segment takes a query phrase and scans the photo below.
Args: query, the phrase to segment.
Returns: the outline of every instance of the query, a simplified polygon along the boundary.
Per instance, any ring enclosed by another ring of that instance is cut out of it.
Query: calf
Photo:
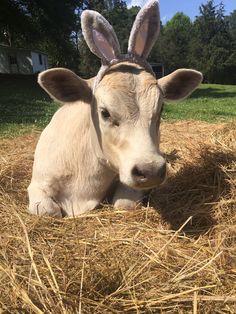
[[[151,0],[138,14],[135,21],[130,35],[128,52],[125,56],[121,54],[118,40],[111,25],[97,12],[87,10],[82,13],[82,28],[85,39],[92,52],[101,59],[102,65],[96,77],[85,81],[69,70],[61,68],[51,69],[40,74],[38,82],[51,97],[64,105],[55,113],[51,121],[42,133],[36,149],[33,170],[32,180],[28,188],[30,202],[29,206],[30,212],[41,215],[45,214],[57,217],[79,215],[95,208],[108,196],[108,191],[112,190],[111,201],[115,207],[129,208],[134,207],[142,199],[144,191],[156,187],[164,182],[166,175],[166,162],[159,149],[159,129],[161,113],[164,101],[179,100],[189,95],[200,83],[202,79],[202,74],[194,70],[180,69],[157,81],[146,59],[158,35],[160,22],[158,1]]]

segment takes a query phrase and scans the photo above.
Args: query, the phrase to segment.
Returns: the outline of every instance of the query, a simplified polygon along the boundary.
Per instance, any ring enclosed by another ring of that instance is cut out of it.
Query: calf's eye
[[[108,110],[106,109],[102,109],[101,112],[102,117],[104,120],[108,120],[111,116]]]

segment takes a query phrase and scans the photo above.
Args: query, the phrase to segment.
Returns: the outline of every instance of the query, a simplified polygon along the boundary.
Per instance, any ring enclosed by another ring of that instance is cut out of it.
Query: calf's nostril
[[[132,168],[131,173],[133,180],[137,183],[143,184],[149,182],[152,184],[154,183],[158,184],[164,181],[166,174],[166,163],[161,164],[157,165],[153,163],[146,163],[148,164],[144,164],[136,165]]]
[[[136,166],[134,166],[131,172],[132,176],[138,181],[143,182],[147,181],[147,178],[144,171],[140,169]]]

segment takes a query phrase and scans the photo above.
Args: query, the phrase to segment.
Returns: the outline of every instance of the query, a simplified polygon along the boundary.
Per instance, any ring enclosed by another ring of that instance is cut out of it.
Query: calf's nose
[[[159,164],[153,163],[147,163],[135,165],[132,170],[131,173],[133,180],[138,184],[146,184],[150,183],[150,185],[157,185],[163,182],[165,178],[166,174],[166,163],[165,161]]]

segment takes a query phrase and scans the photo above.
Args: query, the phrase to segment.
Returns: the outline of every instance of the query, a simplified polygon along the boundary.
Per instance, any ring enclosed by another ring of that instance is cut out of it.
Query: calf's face
[[[126,64],[122,64],[114,67],[107,73],[98,86],[95,93],[96,105],[95,115],[98,115],[95,123],[99,123],[100,137],[100,143],[105,156],[119,175],[120,181],[125,184],[135,189],[142,189],[151,188],[162,183],[166,176],[166,163],[159,150],[159,132],[160,118],[163,100],[160,88],[158,87],[156,79],[149,73],[144,70],[140,67]]]
[[[101,80],[92,97],[92,87],[87,81],[82,79],[69,70],[63,69],[54,69],[43,72],[39,77],[39,83],[52,97],[64,103],[76,102],[79,107],[79,100],[88,103],[91,107],[92,120],[96,134],[102,153],[110,166],[119,176],[121,182],[135,189],[149,189],[159,185],[165,180],[166,174],[166,162],[159,150],[159,130],[162,107],[164,101],[178,100],[186,97],[199,85],[202,79],[202,74],[196,71],[184,69],[178,70],[167,76],[157,81],[151,74],[144,70],[141,66],[126,62],[111,67],[111,68]]]
[[[137,65],[132,64],[119,64],[112,67],[99,84],[95,92],[95,103],[96,109],[94,113],[97,118],[94,118],[95,124],[98,124],[100,143],[103,152],[105,156],[119,175],[120,181],[134,189],[149,189],[159,185],[166,179],[166,162],[159,149],[159,130],[161,115],[165,94],[169,94],[173,93],[172,98],[182,98],[189,94],[193,89],[192,80],[198,78],[198,85],[201,79],[199,73],[194,71],[192,73],[186,72],[182,77],[175,78],[173,83],[167,76],[168,85],[163,81],[158,82],[152,75]],[[179,78],[182,82],[182,86],[180,86]]]

